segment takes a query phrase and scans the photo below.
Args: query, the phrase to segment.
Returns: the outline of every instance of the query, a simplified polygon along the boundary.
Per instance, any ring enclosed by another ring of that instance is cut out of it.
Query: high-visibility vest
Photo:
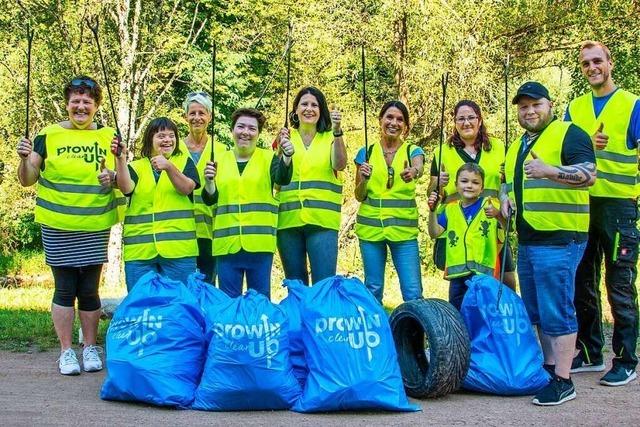
[[[498,209],[490,198],[485,198],[480,209],[472,220],[468,224],[464,215],[460,202],[446,204],[444,211],[447,219],[447,230],[443,233],[446,240],[446,257],[445,278],[450,279],[465,276],[471,273],[481,273],[495,277],[498,270],[498,242],[504,238],[504,233],[498,229],[498,221],[494,218],[487,218],[484,209],[487,203],[492,203]]]
[[[46,154],[44,161],[44,168],[39,175],[35,212],[35,222],[57,229],[71,231],[99,231],[107,229],[120,220],[118,209],[126,206],[126,200],[120,192],[109,187],[101,186],[97,177],[100,172],[100,163],[104,157],[106,166],[113,168],[114,158],[110,151],[111,142],[116,132],[113,128],[105,127],[95,130],[66,129],[57,124],[44,128],[39,134],[45,136]]]
[[[237,253],[242,249],[248,252],[275,252],[278,215],[278,201],[273,195],[270,177],[270,167],[274,155],[273,151],[257,147],[240,176],[234,151],[224,152],[219,156],[216,180],[216,186],[218,193],[218,204],[216,209],[213,238],[213,255],[217,256]]]
[[[606,148],[602,150],[595,150],[597,162],[597,178],[595,184],[588,189],[592,196],[616,198],[637,198],[640,193],[640,178],[638,174],[638,148],[628,149],[627,144],[627,133],[633,108],[639,97],[619,88],[606,103],[603,109],[596,119],[595,115],[592,92],[588,93],[577,98],[570,102],[568,109],[572,122],[584,129],[589,135],[593,135],[601,124],[604,123],[603,133],[609,136]]]
[[[316,133],[311,145],[306,149],[299,133],[296,129],[291,129],[291,141],[295,149],[293,157],[293,173],[291,183],[281,187],[278,196],[280,202],[278,228],[283,229],[303,226],[307,224],[311,224],[330,229],[339,230],[341,217],[342,195],[342,181],[334,172],[331,163],[331,151],[334,137],[331,132]]]
[[[523,217],[532,228],[539,231],[554,231],[559,230],[583,232],[588,232],[589,224],[589,193],[587,188],[580,188],[556,182],[549,179],[530,179],[525,176],[523,163],[521,172],[523,177],[522,190]],[[534,143],[533,149],[539,158],[547,164],[553,166],[562,166],[561,156],[563,141],[571,123],[555,120],[548,125]],[[516,160],[522,146],[522,138],[519,138],[509,146],[505,166],[506,183],[510,198],[515,199],[513,184]],[[529,152],[525,161],[534,159]]]
[[[490,151],[482,151],[478,165],[485,171],[484,188],[481,197],[498,197],[501,184],[501,167],[503,166],[505,157],[505,150],[504,143],[500,140],[496,138],[490,138],[491,147]],[[459,168],[465,163],[454,146],[447,144],[442,146],[442,153],[441,162],[450,178],[448,183],[444,189],[446,196],[442,204],[444,204],[459,200],[459,196],[456,187],[456,174]],[[439,156],[439,147],[435,152],[434,158],[437,160]]]
[[[160,256],[173,259],[178,258],[197,256],[198,252],[196,237],[193,204],[189,197],[178,192],[173,185],[167,173],[162,171],[156,184],[152,166],[148,157],[133,161],[130,165],[139,177],[133,193],[130,197],[130,202],[124,222],[123,240],[125,261],[148,260]],[[172,156],[169,160],[179,171],[183,171],[188,159],[188,153],[183,153]]]
[[[393,185],[388,190],[387,185],[389,176],[381,145],[378,143],[374,145],[370,155],[369,162],[372,167],[372,174],[367,185],[367,197],[360,205],[356,222],[356,234],[360,239],[368,241],[404,241],[416,238],[418,233],[418,214],[415,197],[416,181],[404,182],[400,176],[407,158],[403,155],[408,145],[404,141],[397,151],[391,166],[394,171]]]
[[[213,235],[214,211],[215,206],[208,206],[203,202],[202,195],[205,185],[204,169],[210,160],[211,146],[211,137],[208,136],[207,141],[196,166],[200,180],[201,186],[193,195],[193,201],[196,226],[196,233],[198,238],[211,239]],[[214,147],[214,162],[224,152],[228,150],[227,146],[221,142],[216,141]],[[189,153],[186,143],[182,140],[181,149],[184,153]]]

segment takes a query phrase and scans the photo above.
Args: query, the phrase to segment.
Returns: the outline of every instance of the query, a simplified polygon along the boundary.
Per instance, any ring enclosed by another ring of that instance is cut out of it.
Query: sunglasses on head
[[[187,94],[187,98],[191,98],[197,96],[203,96],[207,98],[210,98],[210,95],[207,93],[203,91],[198,91],[200,92],[191,92]]]
[[[88,79],[73,79],[71,82],[71,86],[79,87],[83,86],[87,87],[91,89],[95,87],[96,86],[96,82],[92,80]]]
[[[393,186],[394,180],[395,171],[394,171],[393,167],[389,166],[388,169],[388,178],[386,188],[389,189]]]

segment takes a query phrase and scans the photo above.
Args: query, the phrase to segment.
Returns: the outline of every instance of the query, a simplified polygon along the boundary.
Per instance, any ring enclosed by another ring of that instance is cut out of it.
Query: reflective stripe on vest
[[[637,198],[640,193],[640,186],[638,178],[638,148],[631,149],[627,148],[627,133],[633,109],[638,98],[638,96],[618,88],[607,102],[596,119],[593,101],[593,94],[590,92],[575,99],[570,103],[568,109],[572,122],[584,129],[589,135],[593,135],[601,124],[604,124],[603,132],[609,136],[607,145],[604,150],[595,150],[597,161],[597,178],[595,184],[588,189],[592,196],[615,198]]]
[[[219,195],[215,218],[213,237],[213,255],[218,256],[236,253],[242,249],[249,252],[275,252],[278,217],[278,203],[272,194],[271,181],[269,177],[271,163],[274,155],[272,151],[257,147],[240,176],[234,151],[229,151],[221,154],[218,160],[218,173],[216,177],[216,186]]]
[[[546,179],[528,179],[522,170],[523,180],[522,197],[523,205],[523,217],[532,228],[541,231],[554,231],[559,230],[583,232],[587,232],[589,227],[589,193],[587,188],[578,188]],[[571,123],[557,120],[551,122],[534,143],[533,149],[539,158],[549,165],[556,166],[562,165],[561,156],[564,139]],[[515,200],[513,185],[515,166],[518,154],[522,147],[522,138],[519,138],[510,145],[507,155],[505,167],[506,185],[509,192],[509,196]],[[534,158],[529,153],[525,162]]]
[[[149,159],[145,158],[134,161],[130,165],[139,177],[136,184],[124,222],[123,240],[125,261],[144,260],[154,259],[158,256],[171,259],[197,256],[198,250],[196,239],[196,223],[194,213],[193,204],[186,195],[179,193],[175,188],[166,172],[161,172],[157,184],[155,179]],[[189,157],[183,150],[183,154],[173,156],[169,159],[179,171],[183,171]]]
[[[334,138],[331,131],[317,133],[309,146],[306,148],[299,133],[296,129],[291,129],[291,141],[295,149],[293,157],[293,171],[291,183],[281,187],[277,196],[280,202],[278,229],[284,229],[311,224],[330,229],[339,230],[340,226],[342,201],[342,182],[340,177],[336,177],[331,165],[331,151]]]
[[[418,213],[415,198],[416,181],[411,181],[407,183],[400,178],[406,159],[407,143],[403,143],[397,150],[392,165],[394,172],[394,180],[391,188],[387,190],[388,174],[388,169],[380,143],[373,145],[369,162],[372,166],[373,172],[367,184],[367,198],[360,205],[356,221],[356,234],[360,239],[368,241],[404,241],[416,238],[418,233]]]
[[[111,128],[105,127],[95,130],[66,129],[56,124],[47,127],[40,132],[39,136],[43,136],[47,155],[43,162],[44,169],[39,174],[35,214],[35,221],[53,228],[70,231],[100,231],[108,229],[122,218],[119,215],[126,203],[123,194],[114,188],[100,186],[97,176],[100,172],[100,165],[102,158],[110,169],[116,163],[110,151],[110,146],[115,130]]]
[[[500,140],[496,138],[490,138],[491,147],[491,151],[481,151],[479,166],[483,169],[485,173],[483,197],[497,197],[501,183],[501,167],[504,163],[505,155],[505,150],[504,143]],[[455,183],[455,179],[457,171],[465,162],[461,157],[455,147],[447,144],[443,146],[441,161],[445,171],[449,174],[449,182],[445,188],[446,196],[444,200],[444,204],[459,200]],[[436,149],[434,156],[436,163],[439,156],[439,149]]]
[[[196,232],[198,238],[211,239],[213,230],[214,216],[215,206],[207,206],[203,201],[201,194],[204,188],[205,179],[204,176],[204,170],[208,161],[210,160],[211,146],[211,137],[207,135],[207,141],[199,159],[196,164],[196,168],[200,179],[201,187],[197,192],[193,194],[193,205],[196,222]],[[228,151],[228,146],[218,141],[214,144],[214,152],[215,160],[223,152]],[[182,153],[189,153],[187,146],[185,141],[180,141]]]
[[[468,224],[459,202],[447,204],[444,210],[447,220],[447,228],[442,235],[446,238],[446,257],[445,278],[449,279],[466,276],[472,273],[480,273],[495,276],[497,271],[498,251],[499,240],[503,238],[504,234],[498,227],[497,219],[486,217],[484,207],[487,203],[491,203],[491,199],[484,199],[483,204],[472,220]]]

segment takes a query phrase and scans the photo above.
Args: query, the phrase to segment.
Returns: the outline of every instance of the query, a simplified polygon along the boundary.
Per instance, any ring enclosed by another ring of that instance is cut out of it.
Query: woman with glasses
[[[435,152],[431,166],[430,193],[436,189],[438,174],[438,160],[441,159],[440,177],[440,192],[442,199],[442,205],[459,200],[454,180],[450,180],[450,176],[456,176],[457,170],[466,163],[476,163],[485,171],[484,188],[480,197],[497,198],[502,179],[502,169],[504,164],[505,154],[504,143],[498,139],[489,136],[478,104],[470,100],[461,100],[455,106],[453,112],[455,128],[446,145],[443,145],[441,158],[438,148]],[[515,290],[515,268],[510,250],[508,248],[505,272],[505,284]],[[444,251],[444,247],[441,243],[434,250]]]
[[[415,198],[416,181],[422,174],[424,163],[424,153],[422,149],[405,141],[410,126],[408,109],[401,101],[389,101],[382,107],[379,117],[381,139],[379,143],[372,144],[367,151],[362,147],[354,160],[357,166],[355,196],[361,204],[357,215],[356,232],[359,239],[363,263],[366,286],[381,303],[383,296],[387,250],[390,250],[393,262],[398,275],[403,301],[420,298],[422,290],[418,242],[418,212]]]
[[[189,133],[184,141],[187,150],[196,166],[201,183],[204,182],[204,170],[207,162],[211,160],[212,139],[208,134],[208,127],[212,119],[212,99],[206,92],[192,92],[187,95],[183,103],[185,118],[189,127]],[[215,283],[215,258],[212,254],[212,235],[214,216],[212,207],[205,204],[199,191],[194,197],[194,206],[198,247],[197,266],[200,272],[204,274],[207,282]],[[227,149],[226,144],[216,141],[214,147],[214,159]]]
[[[80,375],[80,365],[72,345],[76,299],[83,338],[83,370],[89,372],[102,370],[101,348],[95,346],[101,305],[98,290],[102,267],[107,261],[107,251],[111,226],[119,221],[117,207],[126,203],[121,194],[113,189],[114,177],[105,165],[113,167],[114,158],[110,151],[110,145],[116,134],[114,128],[101,126],[93,121],[102,100],[102,90],[94,79],[81,75],[64,86],[64,96],[66,103],[67,119],[42,129],[33,142],[24,137],[16,147],[19,157],[18,178],[23,187],[38,183],[35,216],[35,221],[41,224],[42,236],[46,262],[52,269],[55,288],[51,308],[53,322],[61,347],[59,370],[62,375]]]
[[[243,282],[246,276],[247,287],[270,297],[271,268],[276,245],[276,236],[278,221],[278,201],[273,194],[274,185],[284,186],[290,183],[292,172],[292,159],[294,149],[285,132],[279,134],[281,155],[275,154],[272,150],[257,147],[258,138],[267,118],[259,111],[252,108],[240,108],[233,113],[231,119],[232,136],[235,144],[234,149],[221,153],[216,163],[207,162],[204,173],[206,179],[202,194],[204,202],[210,205],[217,203],[213,236],[213,254],[216,258],[219,288],[233,298],[242,295]]]
[[[295,149],[292,183],[280,188],[278,197],[280,201],[277,243],[286,279],[299,279],[306,284],[310,283],[307,262],[308,255],[312,284],[336,274],[338,246],[338,232],[341,222],[342,190],[342,180],[338,173],[346,167],[347,158],[341,123],[341,115],[337,110],[329,111],[324,94],[319,89],[310,86],[300,90],[294,100],[290,118],[292,129],[281,129],[282,133],[288,136]]]

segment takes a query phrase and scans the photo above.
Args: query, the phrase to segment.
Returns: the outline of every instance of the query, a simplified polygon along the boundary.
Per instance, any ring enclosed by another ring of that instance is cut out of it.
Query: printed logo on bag
[[[100,149],[98,142],[94,142],[93,145],[78,145],[58,147],[56,151],[57,156],[63,156],[66,158],[74,158],[83,159],[87,163],[93,163],[95,167],[95,171],[99,169],[101,160],[107,155],[107,149]]]
[[[127,317],[113,321],[110,325],[110,331],[115,339],[121,340],[125,340],[129,345],[137,348],[137,354],[139,357],[144,355],[145,346],[151,345],[157,341],[157,333],[162,327],[163,315],[152,315],[150,309],[145,309],[141,316],[135,316]]]
[[[519,347],[521,341],[521,335],[530,331],[531,324],[523,304],[501,303],[498,308],[495,303],[490,303],[479,307],[480,311],[488,320],[493,331],[497,333],[508,334],[506,335],[516,334],[516,342]]]
[[[379,314],[367,315],[364,307],[358,306],[359,316],[343,317],[334,317],[320,318],[316,319],[315,328],[316,335],[328,333],[327,341],[331,343],[342,343],[347,344],[353,349],[358,350],[366,347],[368,359],[368,361],[372,361],[372,349],[378,346],[381,342],[380,335],[372,329],[381,328],[381,320]]]
[[[260,323],[252,324],[232,324],[216,323],[212,326],[212,330],[215,336],[221,339],[228,349],[233,351],[248,352],[251,357],[257,359],[266,358],[267,367],[271,367],[272,359],[277,355],[280,345],[279,339],[281,331],[281,324],[276,322],[271,324],[267,315],[263,313],[260,317]]]

